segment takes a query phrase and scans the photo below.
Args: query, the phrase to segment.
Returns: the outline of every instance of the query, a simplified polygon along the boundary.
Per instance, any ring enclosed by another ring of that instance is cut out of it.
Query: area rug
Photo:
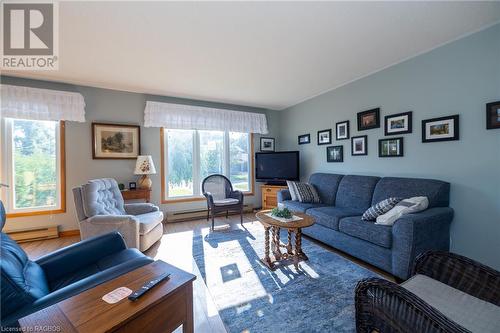
[[[298,270],[292,264],[273,271],[266,268],[259,260],[264,255],[264,229],[258,221],[239,226],[237,230],[230,230],[210,232],[206,229],[205,234],[193,236],[193,256],[224,323],[230,332],[355,332],[354,290],[357,282],[362,279],[378,275],[303,237],[302,248],[310,260],[301,263]],[[286,241],[286,234],[282,232],[281,239]]]

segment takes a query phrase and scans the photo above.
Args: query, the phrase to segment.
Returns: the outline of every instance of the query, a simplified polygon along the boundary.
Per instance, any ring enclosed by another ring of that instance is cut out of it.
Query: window
[[[1,151],[2,155],[1,169],[2,173],[2,182],[9,184],[10,188],[2,188],[1,197],[5,204],[8,213],[10,217],[27,215],[56,213],[65,211],[64,196],[64,143],[62,139],[64,134],[64,122],[11,119],[5,118],[2,125],[5,130],[2,139]]]
[[[163,148],[162,152],[163,178],[162,197],[163,201],[178,200],[195,200],[202,197],[201,182],[208,175],[217,173],[226,175],[233,184],[234,188],[248,193],[253,191],[252,166],[252,135],[247,133],[212,131],[180,130],[162,129]]]

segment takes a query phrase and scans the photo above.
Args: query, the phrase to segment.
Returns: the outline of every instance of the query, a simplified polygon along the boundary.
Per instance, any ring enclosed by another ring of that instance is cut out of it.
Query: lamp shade
[[[149,155],[139,155],[137,158],[134,174],[139,175],[144,175],[155,174],[156,172],[152,157]]]

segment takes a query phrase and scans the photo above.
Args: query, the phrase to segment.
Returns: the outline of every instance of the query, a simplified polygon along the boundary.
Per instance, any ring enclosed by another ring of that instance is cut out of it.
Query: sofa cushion
[[[443,283],[426,276],[418,274],[406,281],[401,286],[421,298],[427,303],[439,311],[454,322],[472,332],[479,332],[483,333],[492,332],[500,332],[500,307],[470,295]]]
[[[321,200],[314,185],[306,183],[291,181],[287,181],[287,183],[292,200],[297,200],[303,203],[321,203]]]
[[[334,205],[339,184],[344,175],[337,174],[319,173],[315,173],[310,176],[309,181],[310,184],[314,185],[318,193],[322,203],[329,205]]]
[[[62,288],[98,273],[114,267],[121,264],[124,264],[132,266],[135,264],[135,261],[141,262],[148,259],[137,249],[133,248],[129,248],[105,257],[94,263],[79,269],[71,274],[67,274],[60,278],[50,282],[50,286],[51,292]]]
[[[299,201],[286,200],[281,203],[287,208],[292,211],[297,212],[305,213],[307,209],[319,207],[324,207],[325,205],[324,204],[304,203],[299,202]]]
[[[449,207],[449,198],[450,184],[442,181],[430,179],[407,178],[389,177],[384,177],[376,185],[373,195],[372,204],[374,204],[390,197],[394,197],[407,198],[419,196],[426,196],[429,200],[429,208],[438,207]]]
[[[341,179],[336,196],[335,206],[355,209],[360,215],[371,206],[373,192],[377,183],[380,179],[379,177],[371,176],[346,175]],[[380,200],[376,202],[382,201]]]
[[[358,215],[357,211],[352,209],[347,208],[335,207],[330,206],[328,207],[312,208],[307,210],[307,214],[315,218],[315,222],[331,229],[338,230],[339,220],[344,217],[353,216]]]
[[[339,231],[351,236],[356,237],[380,246],[387,248],[391,248],[392,242],[392,228],[388,226],[377,225],[371,222],[363,221],[360,216],[350,217],[342,218],[339,223]]]
[[[147,233],[157,226],[160,222],[161,224],[163,220],[163,212],[161,211],[156,211],[148,213],[134,216],[138,221],[139,219],[139,235],[143,235]]]
[[[375,221],[379,216],[384,214],[391,210],[397,204],[401,201],[401,198],[396,198],[392,197],[381,201],[374,205],[373,205],[364,212],[362,216],[362,220],[369,221]]]

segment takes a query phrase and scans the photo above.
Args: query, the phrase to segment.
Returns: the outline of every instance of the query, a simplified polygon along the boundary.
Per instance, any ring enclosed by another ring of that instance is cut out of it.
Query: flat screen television
[[[299,151],[285,151],[283,152],[275,152],[257,153],[255,154],[256,174],[256,180],[259,182],[266,182],[272,184],[284,184],[288,180],[299,180],[300,175],[299,172]]]

